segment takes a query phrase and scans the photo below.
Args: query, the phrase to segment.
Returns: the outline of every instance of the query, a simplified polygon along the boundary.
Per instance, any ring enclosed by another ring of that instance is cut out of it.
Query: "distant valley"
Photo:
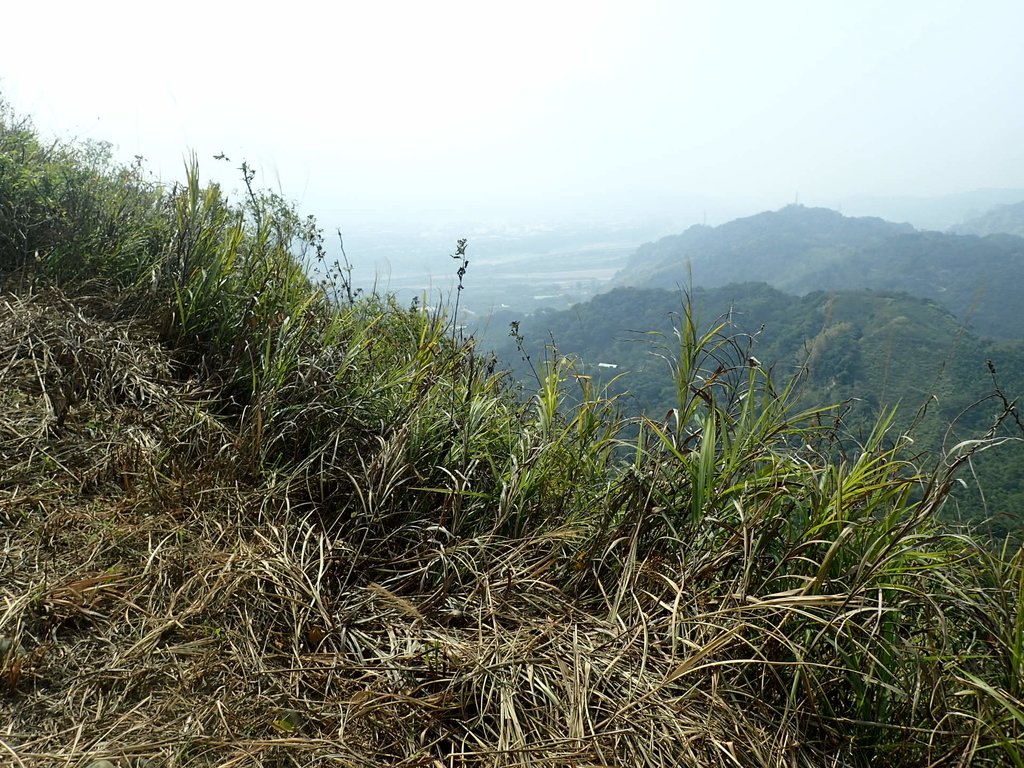
[[[622,223],[611,221],[570,224],[538,224],[522,226],[454,222],[418,230],[397,226],[359,229],[343,232],[346,251],[351,260],[353,284],[368,290],[373,286],[395,294],[403,303],[425,299],[428,305],[442,304],[456,288],[456,265],[450,258],[458,238],[465,237],[469,243],[467,254],[470,263],[465,281],[467,289],[461,303],[471,321],[484,321],[492,311],[508,309],[526,313],[542,307],[566,308],[604,290],[641,243],[672,231],[672,224],[655,218],[649,221]]]

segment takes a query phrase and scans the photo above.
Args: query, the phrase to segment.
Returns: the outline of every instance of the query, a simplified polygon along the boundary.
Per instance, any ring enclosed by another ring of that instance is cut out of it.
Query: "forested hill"
[[[777,211],[758,214],[716,227],[694,226],[683,233],[641,246],[613,282],[616,286],[663,287],[688,285],[714,287],[742,281],[762,281],[778,289],[801,295],[813,291],[870,289],[902,292],[939,302],[979,334],[1001,338],[1024,338],[1024,315],[1018,299],[1020,276],[1024,271],[1024,238],[1006,236],[981,237],[917,231],[907,224],[896,224],[875,218],[849,218],[833,210],[792,205]]]
[[[819,403],[857,398],[874,406],[902,404],[914,410],[932,394],[940,398],[934,409],[951,422],[965,406],[991,389],[987,361],[992,360],[1007,387],[1016,392],[1024,382],[1024,340],[989,340],[965,330],[955,316],[935,302],[898,293],[869,291],[813,292],[799,297],[760,283],[742,283],[710,289],[693,289],[688,300],[702,329],[726,321],[730,333],[748,334],[751,354],[784,378],[804,369],[807,387]],[[615,389],[630,392],[629,409],[655,411],[674,405],[673,381],[666,374],[677,344],[673,334],[687,298],[678,290],[623,288],[593,298],[568,310],[539,312],[517,322],[525,350],[536,362],[553,339],[560,353],[577,357],[593,366],[604,362],[612,375],[629,372]],[[513,339],[489,339],[504,360],[518,360]],[[522,376],[530,375],[525,363],[516,363],[515,372]]]
[[[987,363],[992,360],[1000,387],[1011,394],[1024,390],[1024,340],[987,340],[964,329],[957,318],[936,302],[895,293],[870,291],[812,292],[801,297],[779,291],[763,283],[744,283],[709,289],[693,289],[689,299],[702,330],[727,321],[727,332],[748,339],[750,353],[782,381],[803,370],[799,400],[807,407],[845,402],[851,406],[844,420],[851,433],[865,438],[881,412],[895,406],[898,429],[913,429],[917,449],[932,461],[956,442],[984,433],[990,424],[991,407],[974,405],[993,393],[994,382]],[[581,359],[583,372],[602,385],[608,384],[627,413],[645,412],[658,418],[675,405],[678,396],[669,370],[679,352],[673,328],[679,324],[685,297],[677,290],[622,288],[596,297],[569,310],[541,312],[518,322],[524,348],[537,366],[553,338],[559,353]],[[1011,446],[978,458],[970,490],[960,490],[961,510],[973,519],[997,516],[996,529],[1022,529],[1024,448]],[[513,361],[519,359],[512,340],[494,340],[503,359]],[[528,382],[533,375],[525,361],[515,364],[515,374]],[[985,502],[977,494],[977,487],[985,488]]]

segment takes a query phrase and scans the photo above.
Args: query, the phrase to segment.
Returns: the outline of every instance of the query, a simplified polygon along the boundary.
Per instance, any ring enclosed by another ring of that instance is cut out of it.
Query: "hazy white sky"
[[[662,212],[693,196],[743,198],[776,208],[795,197],[810,203],[849,195],[940,194],[983,187],[1024,187],[1024,0],[825,0],[671,1],[361,2],[76,2],[15,3],[4,9],[5,33],[0,52],[0,91],[19,113],[30,114],[42,132],[110,140],[126,158],[141,153],[164,178],[179,177],[183,154],[195,149],[205,174],[231,177],[242,158],[262,168],[266,179],[330,225],[357,214],[474,216]],[[230,166],[211,159],[218,152],[228,153]]]

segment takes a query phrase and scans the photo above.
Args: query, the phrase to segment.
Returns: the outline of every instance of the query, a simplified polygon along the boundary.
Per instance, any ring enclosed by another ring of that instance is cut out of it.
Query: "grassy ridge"
[[[0,750],[15,765],[69,765],[107,758],[121,765],[630,765],[1021,765],[1024,759],[1022,558],[943,527],[936,516],[965,457],[992,446],[991,438],[958,446],[937,473],[912,467],[884,419],[846,463],[831,460],[840,428],[828,408],[797,413],[791,387],[748,363],[745,342],[723,325],[703,333],[687,311],[679,318],[672,372],[676,402],[664,420],[622,421],[613,402],[562,358],[540,367],[538,392],[525,405],[455,328],[458,317],[401,308],[383,296],[357,298],[311,281],[305,260],[323,256],[318,229],[279,198],[253,190],[237,205],[190,170],[183,185],[147,185],[140,169],[118,169],[97,149],[46,145],[5,111],[0,131],[0,262],[8,289],[0,305],[0,524],[6,540],[0,596]]]

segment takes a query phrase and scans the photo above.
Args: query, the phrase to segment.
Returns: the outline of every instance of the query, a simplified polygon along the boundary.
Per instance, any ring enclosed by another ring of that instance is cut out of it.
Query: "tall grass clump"
[[[129,281],[144,268],[151,253],[162,242],[167,232],[160,187],[148,179],[140,162],[124,167],[113,162],[110,145],[99,143],[41,142],[28,119],[18,117],[0,100],[0,268],[9,277],[31,267],[34,272],[63,285],[103,277],[122,283]]]
[[[677,403],[664,417],[627,421],[579,363],[554,353],[537,365],[537,390],[521,395],[459,329],[457,294],[451,312],[402,307],[391,297],[320,284],[309,275],[326,254],[320,229],[277,195],[258,190],[246,165],[240,201],[201,181],[194,159],[179,184],[156,184],[80,147],[42,143],[28,124],[4,112],[0,124],[0,259],[6,290],[0,305],[0,522],[6,544],[0,570],[0,753],[14,765],[145,764],[169,765],[816,766],[1022,765],[1023,577],[1021,554],[942,525],[938,514],[958,473],[978,450],[998,447],[994,432],[956,446],[937,468],[922,467],[886,416],[860,444],[845,434],[836,408],[797,409],[798,380],[779,381],[726,322],[701,324],[685,302],[673,339],[662,347]],[[459,285],[472,290],[465,241],[456,246]]]
[[[1006,554],[993,555],[984,544],[942,525],[937,515],[949,492],[952,472],[970,453],[990,446],[986,439],[975,441],[931,474],[906,459],[908,439],[891,431],[891,414],[883,415],[866,441],[849,451],[836,408],[795,411],[796,378],[780,388],[750,352],[750,340],[719,322],[702,331],[687,303],[676,327],[675,347],[669,355],[678,404],[663,420],[641,419],[630,462],[607,495],[603,515],[579,556],[585,564],[571,579],[581,594],[601,594],[600,607],[621,626],[641,626],[646,651],[674,666],[665,681],[691,695],[715,695],[780,725],[779,740],[790,725],[827,754],[843,747],[850,755],[909,765],[991,757],[989,750],[1014,755],[1019,734],[1013,673],[1001,675],[1000,686],[987,689],[967,672],[950,673],[970,658],[962,643],[977,647],[977,635],[965,636],[960,612],[968,604],[992,617],[984,634],[1002,652],[1015,647],[1012,631],[1020,585],[1009,584],[1005,573],[1019,573]],[[980,695],[995,711],[970,723],[964,719],[963,698]],[[980,594],[1011,600],[996,613],[978,604]],[[999,571],[1000,586],[965,595]],[[974,749],[984,736],[994,740],[985,749]]]

